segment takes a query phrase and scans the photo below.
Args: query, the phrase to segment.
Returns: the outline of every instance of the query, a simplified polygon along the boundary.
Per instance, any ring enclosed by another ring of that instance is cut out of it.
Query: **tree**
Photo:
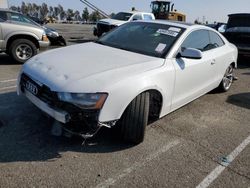
[[[27,15],[32,15],[33,11],[33,8],[31,3],[28,3],[27,6],[27,12],[28,10]]]
[[[61,20],[65,19],[66,15],[66,14],[63,7],[59,4],[58,6],[59,14],[59,19]]]
[[[72,9],[68,9],[66,15],[67,13],[67,21],[72,21],[72,17],[74,16],[73,10]]]
[[[95,11],[91,13],[89,17],[90,17],[90,21],[95,22],[96,22],[101,19],[101,17],[98,11]]]
[[[110,18],[113,18],[116,14],[115,13],[111,13],[110,16]]]
[[[28,14],[28,8],[25,3],[26,2],[22,2],[21,7],[21,13],[22,13],[26,15]]]
[[[59,16],[60,12],[59,8],[58,7],[54,7],[54,13],[55,17]]]
[[[49,6],[49,16],[54,17],[55,17],[54,12],[54,10],[52,6]]]
[[[81,20],[80,12],[79,11],[75,11],[74,14],[74,20],[79,21]]]
[[[43,3],[40,9],[42,19],[43,19],[47,16],[48,12],[49,12],[48,7],[46,3]]]
[[[87,22],[89,19],[89,12],[87,8],[88,7],[85,7],[82,14],[82,19]]]

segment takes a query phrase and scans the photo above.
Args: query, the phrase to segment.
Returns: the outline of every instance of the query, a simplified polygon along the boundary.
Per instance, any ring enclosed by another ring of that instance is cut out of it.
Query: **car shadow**
[[[246,93],[241,93],[232,95],[227,98],[227,102],[229,103],[243,108],[250,109],[250,92]]]
[[[4,53],[0,53],[0,65],[21,65],[21,63],[16,62],[16,61],[6,54]]]
[[[239,67],[243,69],[245,68],[249,68],[250,66],[250,57],[248,56],[240,56],[239,55],[238,60],[237,62]]]
[[[91,42],[95,41],[93,39],[89,39],[77,38],[72,38],[66,41],[69,43],[75,43],[79,44],[84,43]]]
[[[85,153],[109,153],[127,149],[133,146],[121,142],[117,135],[114,131],[106,128],[103,128],[96,137],[86,141],[84,145],[82,145],[84,139],[77,138],[55,137],[50,134],[51,127],[50,122],[42,112],[32,104],[23,96],[17,96],[15,92],[9,92],[11,93],[0,94],[0,120],[1,124],[0,129],[0,162],[37,161],[47,161],[54,160],[61,157],[61,153],[69,151]]]

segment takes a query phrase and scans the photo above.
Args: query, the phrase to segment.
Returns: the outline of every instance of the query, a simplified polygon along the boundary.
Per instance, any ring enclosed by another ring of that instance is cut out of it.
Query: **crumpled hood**
[[[110,25],[115,25],[119,26],[125,23],[127,23],[127,21],[123,21],[114,19],[103,19],[98,22],[101,23],[102,23]]]
[[[74,45],[45,52],[34,57],[24,64],[22,71],[37,81],[48,86],[51,90],[61,92],[99,92],[103,91],[111,85],[109,84],[114,84],[127,77],[138,75],[138,74],[161,66],[164,64],[164,59],[139,54],[105,46],[95,43],[84,43],[86,44]]]

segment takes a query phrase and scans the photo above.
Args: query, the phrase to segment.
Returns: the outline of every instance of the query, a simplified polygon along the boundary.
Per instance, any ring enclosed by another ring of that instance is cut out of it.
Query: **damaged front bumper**
[[[41,110],[54,119],[59,122],[64,130],[72,135],[80,136],[85,139],[95,136],[101,127],[105,127],[109,128],[113,127],[116,123],[116,121],[102,122],[98,121],[100,110],[92,110],[82,109],[72,104],[66,102],[60,101],[57,97],[56,92],[51,91],[48,87],[39,85],[27,76],[23,74],[20,79],[20,92],[26,96],[31,102]]]

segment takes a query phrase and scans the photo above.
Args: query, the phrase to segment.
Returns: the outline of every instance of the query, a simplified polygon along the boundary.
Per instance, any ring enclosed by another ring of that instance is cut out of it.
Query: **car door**
[[[216,61],[214,57],[214,52],[211,51],[211,45],[208,30],[196,30],[190,33],[181,45],[180,50],[184,50],[186,48],[194,48],[200,50],[202,53],[202,59],[177,58],[175,59],[174,63],[176,74],[175,88],[172,99],[172,110],[176,109],[188,103],[198,97],[213,89],[215,87],[216,65]]]
[[[6,12],[2,11],[0,11],[0,50],[3,50],[4,46],[4,38],[2,28],[3,30],[2,26],[3,28],[3,23],[6,21],[7,17]]]

